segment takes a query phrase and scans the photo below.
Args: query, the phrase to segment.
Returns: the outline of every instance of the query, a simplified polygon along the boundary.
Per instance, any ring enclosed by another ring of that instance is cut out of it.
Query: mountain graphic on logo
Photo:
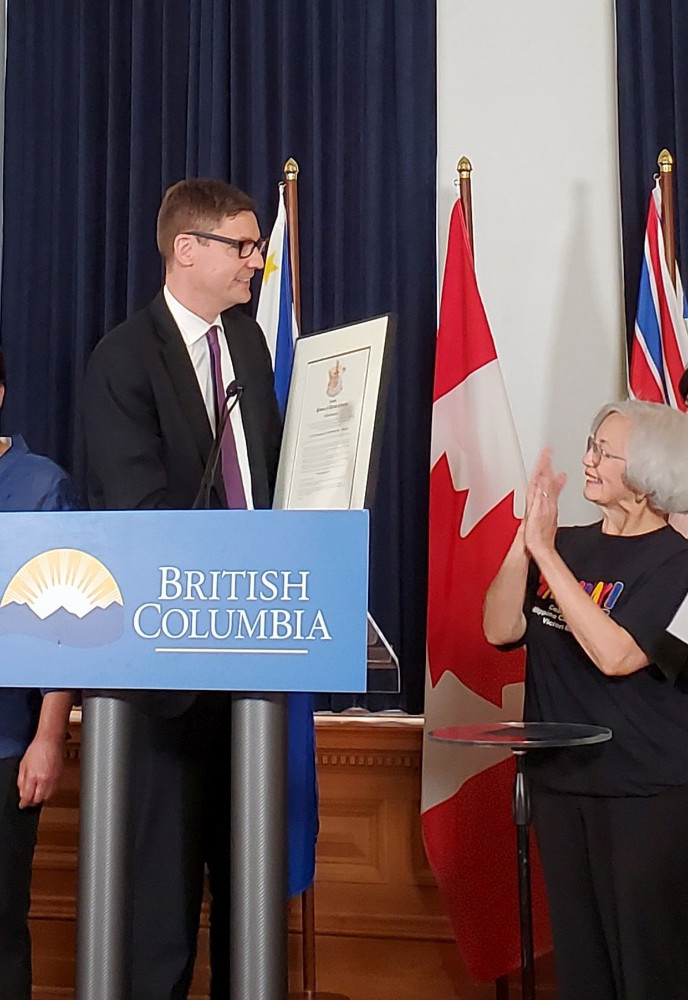
[[[40,554],[29,561],[14,575],[0,600],[0,633],[32,636],[55,643],[75,647],[93,647],[112,643],[124,633],[124,612],[122,595],[112,575],[104,565],[88,553],[73,549],[55,549]]]

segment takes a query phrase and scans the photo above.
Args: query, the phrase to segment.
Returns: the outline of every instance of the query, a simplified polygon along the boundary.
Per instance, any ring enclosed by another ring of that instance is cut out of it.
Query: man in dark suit
[[[185,509],[194,505],[218,428],[222,431],[219,467],[206,495],[210,507],[270,507],[279,449],[280,427],[269,353],[259,326],[238,307],[250,300],[250,280],[263,265],[265,242],[261,237],[251,198],[231,185],[216,180],[187,180],[173,186],[166,192],[158,217],[158,246],[165,265],[165,286],[149,305],[105,336],[96,347],[89,363],[85,384],[84,415],[91,506],[96,509]],[[229,998],[228,957],[229,879],[229,794],[230,696],[219,693],[158,693],[136,698],[134,798],[135,854],[133,1000],[178,1000],[186,997],[192,977],[205,865],[209,873],[211,896],[211,963],[213,1000]],[[238,383],[240,402],[226,419],[226,403]]]

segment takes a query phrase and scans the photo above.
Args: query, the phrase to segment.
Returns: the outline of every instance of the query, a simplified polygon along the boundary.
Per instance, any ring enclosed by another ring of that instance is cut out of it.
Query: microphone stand
[[[191,509],[208,509],[210,501],[210,492],[213,486],[221,453],[222,442],[231,413],[241,399],[244,389],[243,385],[233,379],[227,387],[222,407],[222,412],[218,424],[215,439],[207,460],[202,479]]]

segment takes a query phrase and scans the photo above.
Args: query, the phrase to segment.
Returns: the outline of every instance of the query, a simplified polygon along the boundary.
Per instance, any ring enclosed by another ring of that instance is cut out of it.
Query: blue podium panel
[[[363,692],[366,688],[368,516],[366,511],[127,511],[119,512],[2,513],[0,521],[0,686],[259,691]]]

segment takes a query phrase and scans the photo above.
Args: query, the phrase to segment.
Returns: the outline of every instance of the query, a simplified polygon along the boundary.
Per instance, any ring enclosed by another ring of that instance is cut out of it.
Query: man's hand
[[[52,691],[44,695],[36,733],[20,763],[17,782],[20,799],[19,808],[35,807],[47,800],[54,792],[62,771],[64,759],[64,748],[73,698],[72,693],[67,691]]]
[[[62,772],[64,759],[64,734],[57,739],[53,737],[42,737],[37,734],[27,749],[19,767],[17,783],[20,799],[20,809],[38,805],[49,799],[54,792]]]

